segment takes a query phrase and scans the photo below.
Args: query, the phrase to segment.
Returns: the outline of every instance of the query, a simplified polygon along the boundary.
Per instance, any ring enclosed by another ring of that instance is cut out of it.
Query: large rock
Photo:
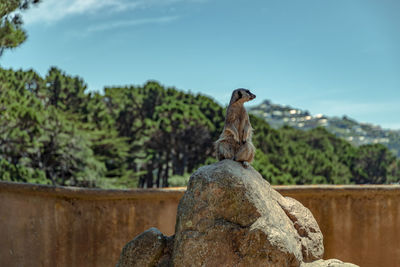
[[[262,178],[260,174],[251,167],[244,169],[240,163],[228,159],[214,164],[200,168],[191,176],[187,190],[179,203],[175,237],[167,238],[155,229],[148,230],[126,245],[121,256],[120,263],[123,259],[125,263],[119,266],[177,266],[261,266],[278,267],[291,266],[314,267],[332,266],[339,267],[351,266],[336,260],[321,261],[323,253],[323,237],[317,223],[309,210],[296,200],[284,197],[270,187],[269,183]]]
[[[299,266],[301,262],[322,258],[323,248],[322,235],[317,224],[309,211],[299,203],[291,199],[285,199],[270,187],[269,183],[262,178],[260,174],[252,168],[244,169],[241,164],[230,160],[225,160],[218,163],[201,168],[192,175],[186,192],[179,204],[178,211],[173,256],[173,265],[179,266]],[[296,212],[294,206],[301,206],[301,211]],[[308,238],[308,242],[301,241]]]

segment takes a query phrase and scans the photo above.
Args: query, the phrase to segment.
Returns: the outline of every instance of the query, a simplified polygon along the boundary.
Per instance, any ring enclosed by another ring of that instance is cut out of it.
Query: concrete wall
[[[184,189],[153,190],[94,190],[70,188],[58,188],[43,186],[0,182],[0,266],[115,266],[123,245],[139,233],[152,226],[159,228],[165,235],[174,234],[175,216],[179,200],[184,193]],[[324,235],[325,251],[325,258],[338,258],[344,261],[352,262],[364,267],[391,266],[400,266],[400,186],[294,186],[292,187],[275,187],[280,193],[297,199],[312,211]]]
[[[295,198],[311,210],[319,225],[324,237],[325,253],[323,258],[337,258],[343,261],[355,263],[362,267],[375,267],[400,266],[400,186],[310,186],[300,187],[290,187],[276,188],[283,195]]]

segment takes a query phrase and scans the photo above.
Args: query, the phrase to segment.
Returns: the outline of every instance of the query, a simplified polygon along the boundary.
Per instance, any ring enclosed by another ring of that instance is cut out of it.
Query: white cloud
[[[25,11],[23,15],[24,23],[27,25],[37,23],[48,23],[46,24],[54,23],[70,16],[88,14],[92,14],[100,12],[119,12],[128,10],[132,10],[140,8],[149,8],[157,6],[162,6],[171,5],[180,2],[184,2],[201,3],[206,1],[204,0],[43,0],[40,4]]]
[[[102,10],[115,11],[119,11],[125,9],[129,9],[136,8],[138,4],[136,1],[131,2],[122,0],[45,0],[36,6],[29,9],[23,14],[24,23],[28,25],[29,24],[40,23],[53,23],[61,20],[69,16],[87,14],[91,14]]]
[[[178,16],[163,16],[165,17],[152,18],[138,19],[119,21],[114,21],[114,22],[95,25],[88,28],[88,32],[92,32],[108,30],[116,28],[130,26],[134,26],[146,24],[161,24],[170,22],[175,20],[179,18]]]

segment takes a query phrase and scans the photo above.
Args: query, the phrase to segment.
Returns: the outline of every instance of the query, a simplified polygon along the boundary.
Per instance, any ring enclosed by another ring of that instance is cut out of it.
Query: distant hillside
[[[270,100],[266,100],[258,106],[254,106],[248,109],[253,114],[263,118],[274,128],[279,128],[284,125],[288,125],[298,129],[306,130],[315,128],[319,126],[325,127],[330,132],[341,138],[346,140],[357,146],[368,144],[374,144],[379,143],[385,145],[399,157],[400,157],[400,130],[395,130],[383,129],[379,126],[366,123],[360,123],[346,116],[340,117],[329,117],[321,114],[311,115],[310,112],[289,106],[274,104]]]

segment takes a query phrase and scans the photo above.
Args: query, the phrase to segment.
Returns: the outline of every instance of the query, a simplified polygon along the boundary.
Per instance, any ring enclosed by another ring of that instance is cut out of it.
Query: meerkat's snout
[[[256,98],[256,95],[252,93],[248,90],[246,90],[247,94],[248,94],[249,100],[250,101]]]
[[[256,97],[257,96],[249,91],[251,90],[245,89],[244,89],[247,94],[247,96],[249,100],[249,101],[255,99]]]

